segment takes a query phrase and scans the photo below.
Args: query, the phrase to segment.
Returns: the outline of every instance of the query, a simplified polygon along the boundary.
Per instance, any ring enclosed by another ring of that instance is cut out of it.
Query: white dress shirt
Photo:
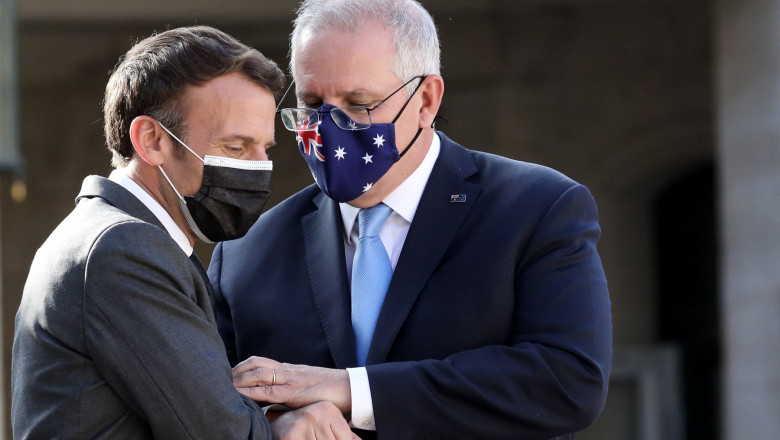
[[[193,253],[193,247],[187,237],[174,221],[170,215],[156,200],[134,181],[120,170],[115,168],[109,176],[110,180],[117,183],[129,191],[136,197],[153,213],[188,257]]]
[[[396,266],[412,221],[414,217],[423,192],[440,151],[440,138],[434,134],[432,143],[420,166],[390,194],[382,202],[389,206],[393,211],[381,230],[379,236],[389,256],[394,271]],[[359,429],[376,430],[372,401],[367,373],[364,367],[347,369],[350,381],[352,403],[351,424]],[[344,245],[348,278],[351,284],[352,265],[358,239],[357,217],[359,209],[345,203],[340,203],[340,209],[344,226]]]

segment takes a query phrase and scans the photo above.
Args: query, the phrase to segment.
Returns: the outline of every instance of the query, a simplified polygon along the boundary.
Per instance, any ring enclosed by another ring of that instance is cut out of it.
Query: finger
[[[240,394],[244,395],[257,402],[280,403],[271,401],[267,387],[258,387],[255,386],[251,387],[236,387],[236,389]]]
[[[334,425],[331,425],[331,431],[328,435],[336,440],[362,440],[351,430],[345,420],[343,423],[338,422]]]
[[[310,426],[302,422],[298,417],[298,411],[292,411],[283,414],[275,420],[271,422],[272,436],[274,440],[291,440],[308,439],[314,436]]]
[[[330,402],[321,401],[310,405],[303,409],[309,416],[315,430],[317,439],[338,440],[353,440],[355,436],[341,412]]]
[[[301,406],[295,402],[289,392],[280,387],[262,386],[251,386],[249,387],[236,387],[237,391],[257,402],[275,403],[284,404],[292,408],[297,408]]]
[[[331,410],[329,407],[330,419],[328,426],[327,424],[328,431],[325,438],[332,438],[336,440],[360,440],[360,438],[353,432],[341,413],[333,406]]]
[[[234,386],[239,387],[262,386],[269,386],[275,381],[277,373],[274,369],[260,368],[244,372],[237,375],[234,374],[233,381]]]
[[[310,414],[315,416],[316,423],[313,427],[316,440],[351,440],[351,432],[346,422],[338,411],[332,408],[330,404],[324,404],[324,402],[319,402],[307,408],[314,409]],[[347,438],[347,431],[350,432]]]
[[[234,376],[254,369],[261,368],[277,368],[279,363],[271,359],[253,356],[241,362],[235,366],[232,370]]]

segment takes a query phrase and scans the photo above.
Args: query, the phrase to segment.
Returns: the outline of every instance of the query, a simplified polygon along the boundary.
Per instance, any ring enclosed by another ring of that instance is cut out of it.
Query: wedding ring
[[[272,371],[272,381],[271,386],[274,386],[276,382],[276,373],[274,368]]]

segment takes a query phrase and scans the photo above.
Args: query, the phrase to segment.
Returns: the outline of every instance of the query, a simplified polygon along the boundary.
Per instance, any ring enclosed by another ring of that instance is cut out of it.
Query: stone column
[[[718,150],[721,221],[721,307],[723,319],[723,440],[777,438],[780,427],[780,0],[718,0],[715,20],[717,145]]]
[[[0,172],[18,172],[21,162],[19,150],[18,121],[18,92],[16,22],[17,18],[16,11],[16,0],[0,0]]]
[[[0,172],[17,171],[20,163],[18,140],[18,91],[16,51],[16,0],[0,0]],[[6,357],[4,328],[9,328],[4,321],[2,294],[2,271],[0,270],[0,339],[3,343],[0,352],[0,405],[0,435],[7,435],[8,414],[10,414],[10,403],[7,379],[8,375],[7,369],[8,361]],[[0,269],[2,265],[0,260]]]

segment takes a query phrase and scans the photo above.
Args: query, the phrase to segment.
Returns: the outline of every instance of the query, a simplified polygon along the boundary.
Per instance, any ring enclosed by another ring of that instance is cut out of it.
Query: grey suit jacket
[[[16,318],[12,363],[12,422],[15,439],[270,439],[270,428],[261,410],[253,401],[240,395],[233,386],[230,366],[216,329],[206,286],[198,271],[150,211],[128,191],[108,179],[91,175],[85,179],[74,210],[54,231],[35,255]]]

